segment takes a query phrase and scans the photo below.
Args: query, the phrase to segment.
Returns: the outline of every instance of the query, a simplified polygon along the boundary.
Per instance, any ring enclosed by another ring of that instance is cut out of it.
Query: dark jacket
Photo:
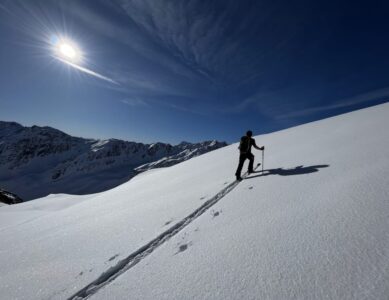
[[[241,154],[250,153],[251,153],[251,147],[253,146],[258,147],[256,144],[255,139],[252,138],[247,136],[243,136],[241,139],[239,149]]]

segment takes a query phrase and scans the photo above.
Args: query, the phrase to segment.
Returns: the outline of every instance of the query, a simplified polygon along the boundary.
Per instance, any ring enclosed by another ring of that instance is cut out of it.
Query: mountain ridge
[[[0,121],[0,180],[3,188],[14,192],[24,199],[29,200],[53,193],[86,194],[98,192],[112,188],[128,180],[139,173],[153,168],[170,166],[189,159],[195,156],[226,146],[226,142],[208,141],[196,143],[183,142],[177,145],[159,142],[150,144],[112,139],[103,140],[77,137],[72,136],[50,126],[23,126],[15,122]]]

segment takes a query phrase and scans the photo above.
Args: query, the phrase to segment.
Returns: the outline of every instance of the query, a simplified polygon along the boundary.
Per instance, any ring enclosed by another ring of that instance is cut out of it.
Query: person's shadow
[[[303,165],[294,168],[286,169],[281,168],[264,170],[263,172],[261,171],[256,171],[253,173],[259,173],[259,175],[249,176],[251,177],[246,177],[246,179],[250,179],[263,176],[274,175],[286,176],[297,175],[307,174],[311,173],[318,172],[320,168],[325,168],[330,166],[328,165],[316,165],[304,167]]]

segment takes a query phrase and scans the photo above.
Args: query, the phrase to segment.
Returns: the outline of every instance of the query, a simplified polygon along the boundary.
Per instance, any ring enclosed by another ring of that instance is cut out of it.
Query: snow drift
[[[388,155],[389,135],[385,130],[389,124],[389,103],[270,134],[256,137],[257,145],[266,145],[265,172],[253,174],[239,184],[233,181],[238,157],[237,144],[208,153],[172,167],[145,172],[119,187],[97,194],[80,196],[52,195],[32,202],[0,207],[0,289],[3,299],[64,299],[76,296],[100,299],[386,299],[389,292],[389,196],[389,159]]]

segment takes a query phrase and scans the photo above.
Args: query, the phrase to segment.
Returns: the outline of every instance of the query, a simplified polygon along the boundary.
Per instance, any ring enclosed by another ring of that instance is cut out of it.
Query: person
[[[254,156],[251,152],[251,148],[252,146],[258,150],[262,150],[262,152],[265,148],[264,146],[260,147],[257,146],[255,141],[256,140],[252,138],[252,132],[253,131],[249,130],[246,132],[246,136],[242,136],[239,147],[240,153],[239,160],[239,164],[235,174],[237,180],[241,181],[242,180],[241,176],[241,172],[245,161],[246,159],[250,159],[249,160],[248,172],[249,174],[254,172],[253,168],[254,164]]]

